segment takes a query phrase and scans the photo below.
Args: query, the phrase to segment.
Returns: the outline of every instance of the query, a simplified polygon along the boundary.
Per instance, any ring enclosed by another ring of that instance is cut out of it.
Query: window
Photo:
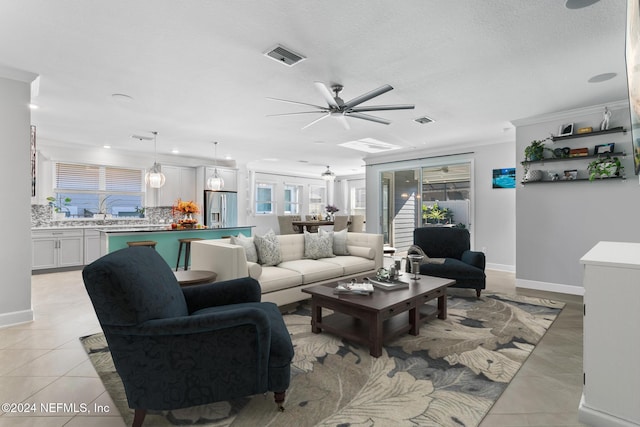
[[[275,204],[273,199],[274,191],[274,185],[266,183],[256,183],[256,214],[274,214],[274,208]]]
[[[325,211],[325,190],[326,190],[324,186],[311,185],[309,195],[309,213],[313,215],[319,214],[323,215]]]
[[[351,189],[351,211],[355,216],[355,214],[364,215],[366,212],[366,187],[355,187]]]
[[[302,190],[300,186],[292,185],[288,185],[284,184],[284,214],[300,214],[300,197]]]
[[[54,188],[55,196],[58,200],[69,197],[71,201],[64,210],[69,217],[91,217],[95,214],[102,213],[120,217],[131,216],[138,216],[144,204],[144,171],[140,169],[128,169],[105,166],[59,163],[55,164]]]

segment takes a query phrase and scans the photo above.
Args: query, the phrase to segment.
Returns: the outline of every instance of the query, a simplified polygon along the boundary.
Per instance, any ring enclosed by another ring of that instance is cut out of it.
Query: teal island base
[[[178,260],[179,239],[190,238],[215,239],[219,239],[237,235],[241,233],[247,237],[251,237],[253,226],[242,226],[238,227],[213,228],[203,229],[183,229],[179,230],[159,229],[104,229],[100,230],[101,250],[101,255],[103,255],[128,247],[127,242],[138,241],[153,241],[157,242],[155,249],[159,253],[172,269],[174,269]],[[183,247],[180,265],[184,264],[184,259],[185,251]]]

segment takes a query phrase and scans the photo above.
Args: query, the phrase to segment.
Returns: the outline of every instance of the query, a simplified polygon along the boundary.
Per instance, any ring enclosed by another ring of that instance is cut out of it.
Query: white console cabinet
[[[585,306],[583,359],[584,379],[583,392],[579,408],[579,420],[586,424],[599,427],[616,426],[640,426],[640,369],[637,364],[640,359],[640,341],[638,331],[640,327],[640,243],[608,242],[600,242],[579,260],[584,266],[584,302]]]
[[[32,231],[32,270],[51,268],[68,267],[83,265],[84,261],[84,234],[82,229],[71,229],[69,230],[57,229],[51,230],[36,230]]]

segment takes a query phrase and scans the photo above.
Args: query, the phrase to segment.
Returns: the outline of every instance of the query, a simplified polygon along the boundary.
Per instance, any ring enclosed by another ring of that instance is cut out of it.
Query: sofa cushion
[[[343,271],[343,275],[349,275],[371,270],[375,270],[375,261],[373,260],[360,257],[356,256],[336,256],[338,257],[321,259],[318,261],[336,265],[342,267]]]
[[[316,260],[322,258],[333,257],[333,232],[326,232],[326,231],[315,233],[310,233],[304,230],[304,257],[310,259]]]
[[[253,237],[246,237],[240,232],[237,237],[233,236],[230,239],[230,243],[238,245],[243,247],[245,251],[246,257],[248,262],[258,263],[258,256]]]
[[[304,258],[304,235],[300,233],[296,234],[284,235],[278,235],[277,237],[280,244],[281,261],[287,261],[296,260]]]
[[[428,263],[420,265],[420,273],[437,277],[447,278],[456,280],[458,285],[471,286],[484,286],[486,274],[480,269],[453,258],[446,258],[443,264]]]
[[[374,260],[376,255],[376,253],[375,249],[367,247],[357,246],[353,246],[349,245],[348,248],[350,254],[354,256],[359,257],[365,258],[370,260]]]
[[[281,256],[279,242],[273,230],[269,230],[264,236],[255,236],[254,241],[258,256],[258,260],[261,265],[271,266],[279,264],[281,260]]]
[[[259,278],[259,281],[263,294],[279,290],[298,286],[302,284],[302,276],[299,272],[289,269],[272,266],[262,266],[262,272]]]
[[[335,230],[333,233],[333,251],[334,255],[350,255],[347,245],[347,240],[348,234],[347,236],[348,229],[346,228],[336,232]]]
[[[286,261],[279,264],[278,267],[296,272],[302,276],[302,284],[307,284],[324,280],[335,278],[343,275],[343,268],[339,265],[326,263],[319,260],[302,259],[298,260]]]

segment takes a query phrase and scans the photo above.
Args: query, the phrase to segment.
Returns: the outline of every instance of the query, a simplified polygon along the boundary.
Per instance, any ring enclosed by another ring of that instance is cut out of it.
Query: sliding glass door
[[[472,216],[471,193],[471,162],[419,167],[410,169],[387,171],[381,173],[381,194],[382,230],[385,242],[393,246],[399,251],[405,251],[413,242],[413,230],[417,227],[429,226],[444,227],[462,227],[470,229]]]

